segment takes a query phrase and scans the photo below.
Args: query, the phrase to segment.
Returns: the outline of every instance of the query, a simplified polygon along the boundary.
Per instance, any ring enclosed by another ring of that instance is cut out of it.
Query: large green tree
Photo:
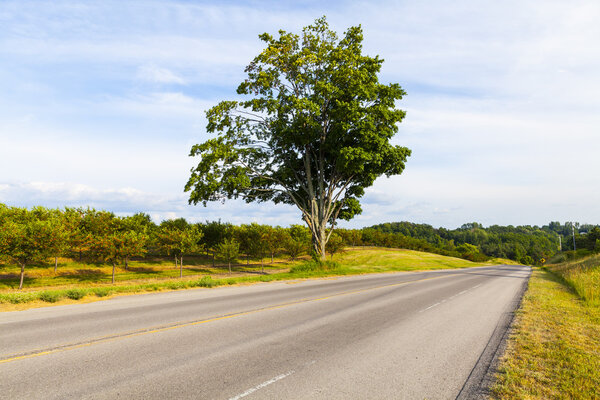
[[[361,212],[359,199],[378,176],[401,174],[411,150],[389,143],[405,113],[396,108],[396,103],[405,93],[397,83],[381,84],[377,78],[384,60],[362,54],[363,33],[360,26],[349,28],[341,38],[331,30],[324,16],[304,29],[301,35],[280,31],[277,38],[266,33],[259,36],[267,46],[246,68],[247,77],[236,90],[243,100],[222,102],[207,111],[207,131],[217,136],[191,148],[191,156],[200,156],[199,164],[193,169],[185,190],[191,192],[189,202],[195,204],[241,197],[248,202],[270,201],[295,205],[300,211],[311,232],[314,251],[324,259],[326,243],[338,218],[349,219]]]

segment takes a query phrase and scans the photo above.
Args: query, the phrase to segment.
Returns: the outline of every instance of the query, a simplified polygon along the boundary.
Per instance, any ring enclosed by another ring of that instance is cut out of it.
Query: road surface
[[[452,399],[476,389],[483,376],[520,298],[531,268],[518,266],[495,266],[469,269],[384,274],[259,284],[248,286],[190,290],[120,297],[100,302],[0,313],[0,398],[13,399],[243,399]]]

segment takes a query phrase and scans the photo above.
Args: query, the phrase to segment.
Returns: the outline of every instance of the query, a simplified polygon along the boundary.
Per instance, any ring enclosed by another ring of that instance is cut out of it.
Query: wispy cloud
[[[185,80],[168,69],[159,67],[154,65],[144,65],[138,68],[137,77],[142,80],[157,83],[172,83],[181,85],[185,84]]]

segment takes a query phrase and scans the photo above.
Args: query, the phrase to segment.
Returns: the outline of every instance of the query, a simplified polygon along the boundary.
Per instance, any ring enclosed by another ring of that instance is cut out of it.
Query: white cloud
[[[138,68],[137,77],[142,80],[158,83],[172,83],[181,85],[185,84],[185,80],[168,69],[159,67],[154,65],[144,65]]]

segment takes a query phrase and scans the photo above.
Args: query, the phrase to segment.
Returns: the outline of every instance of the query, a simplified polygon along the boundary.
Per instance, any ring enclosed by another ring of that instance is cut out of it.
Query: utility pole
[[[558,234],[559,240],[559,251],[563,252],[562,251],[562,238],[560,234]]]

